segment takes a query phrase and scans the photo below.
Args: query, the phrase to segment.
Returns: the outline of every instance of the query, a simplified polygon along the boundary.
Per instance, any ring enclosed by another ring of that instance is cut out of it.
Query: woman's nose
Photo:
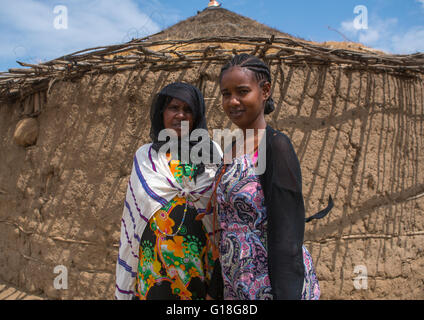
[[[175,115],[176,118],[181,119],[185,119],[186,117],[186,112],[183,111],[185,110],[178,110]]]
[[[235,96],[231,96],[230,100],[229,102],[231,106],[238,106],[240,103],[239,99]]]

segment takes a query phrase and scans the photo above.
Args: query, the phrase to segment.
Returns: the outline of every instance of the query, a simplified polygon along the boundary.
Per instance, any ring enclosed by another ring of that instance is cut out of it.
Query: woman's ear
[[[268,98],[271,96],[271,83],[267,81],[263,83],[262,87],[262,91],[263,97],[265,101],[269,99]]]

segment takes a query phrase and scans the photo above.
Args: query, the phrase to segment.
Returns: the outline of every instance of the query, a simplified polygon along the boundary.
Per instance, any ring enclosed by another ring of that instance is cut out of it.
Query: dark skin
[[[249,137],[246,133],[246,129],[254,129],[254,150],[256,150],[267,126],[264,113],[265,105],[271,94],[271,85],[268,81],[258,82],[253,72],[246,68],[235,66],[226,70],[222,75],[220,86],[222,97],[222,103],[224,111],[232,122],[243,131],[244,141],[244,151],[249,141],[247,140]],[[236,157],[236,144],[233,144],[232,157]],[[257,129],[263,129],[261,133]],[[208,295],[207,300],[211,300]]]
[[[173,98],[165,108],[163,112],[163,120],[164,128],[168,129],[172,129],[176,131],[177,134],[180,138],[181,134],[181,121],[189,121],[189,132],[191,132],[193,125],[194,120],[193,119],[193,113],[191,109],[187,103],[178,99]]]
[[[271,84],[266,81],[260,84],[256,79],[254,73],[248,69],[236,66],[229,69],[223,73],[220,85],[222,96],[222,104],[225,112],[232,122],[236,124],[244,133],[245,145],[244,151],[246,148],[247,140],[246,130],[249,129],[265,129],[267,125],[264,116],[265,103],[271,95]],[[262,136],[255,130],[254,135],[254,149],[256,149]],[[212,300],[211,296],[207,295],[206,300]],[[235,156],[235,150],[231,153]]]
[[[227,115],[243,132],[246,139],[246,129],[266,129],[266,122],[264,116],[265,101],[269,98],[271,86],[269,82],[264,83],[262,87],[259,84],[251,71],[245,68],[233,67],[224,72],[220,84],[222,96],[222,103],[224,110]],[[254,140],[255,138],[255,150],[257,147],[261,138],[258,134],[258,131],[255,131]],[[213,300],[208,294],[205,300]],[[232,155],[235,156],[235,151],[233,150]],[[246,140],[245,141],[246,148]]]
[[[223,73],[220,85],[222,96],[222,104],[225,112],[232,122],[238,126],[243,131],[245,140],[245,148],[248,136],[246,134],[246,129],[266,129],[266,123],[264,113],[265,103],[271,95],[271,85],[268,81],[258,82],[253,72],[246,68],[236,66],[227,70]],[[255,130],[254,135],[254,149],[257,149],[260,139],[259,132]],[[232,154],[235,155],[234,149]]]
[[[165,108],[163,114],[163,121],[165,129],[171,129],[175,130],[178,136],[181,137],[181,121],[189,121],[189,132],[191,132],[193,127],[193,113],[191,109],[188,104],[178,99],[173,98]],[[207,293],[206,300],[213,300]]]

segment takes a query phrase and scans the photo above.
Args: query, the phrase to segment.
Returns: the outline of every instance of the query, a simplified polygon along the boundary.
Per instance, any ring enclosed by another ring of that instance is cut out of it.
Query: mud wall
[[[209,129],[231,127],[221,108],[216,66],[204,65],[172,72],[139,70],[107,74],[91,74],[74,81],[58,81],[40,96],[39,132],[36,144],[26,147],[15,145],[13,138],[16,125],[28,112],[28,104],[23,101],[0,105],[0,280],[15,285],[29,293],[52,299],[114,299],[115,265],[119,243],[120,219],[134,151],[149,140],[149,109],[152,95],[165,85],[176,80],[194,83],[204,91]],[[408,79],[391,75],[349,71],[336,68],[306,66],[296,67],[275,65],[272,69],[274,78],[273,95],[277,108],[268,118],[270,124],[288,135],[292,140],[301,163],[305,203],[308,216],[326,206],[328,196],[332,194],[335,204],[333,211],[324,219],[306,224],[305,243],[314,259],[324,299],[424,299],[424,151],[423,123],[424,119],[423,79]],[[68,290],[54,289],[55,278],[61,275],[53,271],[59,265],[66,266],[68,274]],[[356,279],[367,271],[367,283]],[[354,273],[358,265],[362,273]]]

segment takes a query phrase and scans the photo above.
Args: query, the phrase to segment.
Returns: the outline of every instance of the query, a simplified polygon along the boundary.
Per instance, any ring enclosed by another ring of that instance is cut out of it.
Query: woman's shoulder
[[[272,126],[267,126],[267,146],[273,148],[275,148],[281,151],[293,149],[293,146],[291,141],[289,137],[284,133],[271,127]]]
[[[267,161],[267,165],[271,166],[272,177],[272,181],[285,188],[286,189],[298,192],[302,190],[301,183],[301,175],[300,164],[297,155],[290,139],[287,135],[270,127],[269,134],[271,140],[269,146],[271,150],[270,157]]]
[[[136,150],[135,155],[137,155],[148,154],[150,151],[152,144],[153,143],[147,143],[149,144],[145,144],[141,146]]]

